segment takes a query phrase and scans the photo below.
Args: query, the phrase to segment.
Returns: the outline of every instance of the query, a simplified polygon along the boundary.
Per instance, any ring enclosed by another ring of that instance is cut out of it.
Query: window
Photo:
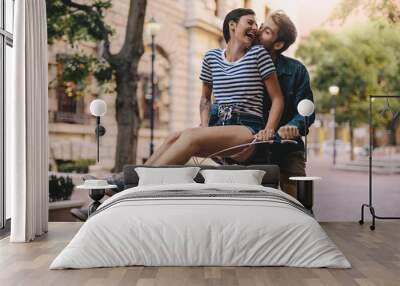
[[[146,128],[150,128],[151,112],[151,105],[152,91],[151,80],[150,76],[146,75],[140,75],[141,84],[140,82],[141,89],[139,92],[139,97],[141,102],[139,104],[139,113],[142,120],[142,127]],[[160,128],[160,108],[162,103],[161,100],[161,94],[159,86],[157,79],[155,79],[155,84],[154,103],[153,108],[154,106],[154,120],[155,128]]]
[[[13,65],[11,53],[12,53],[13,41],[13,34],[14,0],[0,0],[0,119],[1,117],[0,124],[0,230],[1,228],[0,236],[1,236],[6,225],[6,221],[10,218],[10,194],[6,192],[5,183],[5,175],[6,165],[5,156],[6,152],[5,147],[5,130],[6,126],[5,119],[5,108],[6,102],[11,95],[11,70]]]
[[[83,96],[76,97],[78,96],[71,97],[66,94],[64,88],[57,88],[57,105],[58,109],[55,115],[54,121],[57,122],[79,124],[83,124],[87,123],[89,119],[88,115],[84,114],[84,103]]]
[[[62,63],[57,63],[57,80],[58,84],[55,90],[56,97],[57,101],[57,110],[54,114],[54,122],[66,123],[77,124],[87,124],[90,120],[90,116],[84,112],[85,103],[84,98],[84,94],[79,94],[75,88],[78,87],[78,92],[82,93],[86,92],[79,87],[80,86],[73,83],[66,87],[62,80],[62,74],[64,70],[64,67]],[[67,93],[67,87],[73,88],[71,92]],[[64,57],[69,55],[63,55]]]
[[[5,13],[5,25],[2,27],[5,27],[5,30],[12,34],[13,32],[13,24],[14,6],[14,0],[5,0],[5,5],[4,9]]]
[[[155,69],[155,79],[154,106],[153,104],[154,112],[154,127],[157,129],[167,128],[170,117],[169,100],[171,76],[170,73],[170,63],[166,54],[162,48],[157,46],[156,52]],[[141,59],[139,66],[139,79],[137,93],[137,97],[139,108],[139,115],[142,121],[141,127],[146,128],[150,128],[151,114],[151,99],[152,95],[151,76],[151,50],[147,47],[144,54]]]
[[[216,16],[220,16],[219,8],[220,6],[219,0],[215,0],[215,6],[214,15]]]

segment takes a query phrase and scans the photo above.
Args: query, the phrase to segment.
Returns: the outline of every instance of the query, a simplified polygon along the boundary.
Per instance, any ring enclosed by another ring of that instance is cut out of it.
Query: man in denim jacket
[[[304,136],[308,132],[308,128],[315,120],[314,112],[307,120],[307,126],[304,125],[304,117],[297,113],[297,105],[301,100],[306,99],[313,101],[313,94],[310,85],[310,80],[308,72],[304,65],[297,60],[281,55],[289,46],[295,42],[297,35],[296,29],[293,23],[285,13],[281,11],[275,11],[268,15],[265,23],[260,26],[258,38],[258,43],[264,46],[270,53],[276,67],[278,78],[285,102],[285,109],[279,125],[278,133],[282,139],[289,139],[296,140],[299,144],[289,144],[275,145],[271,147],[271,163],[279,164],[281,171],[280,177],[282,190],[295,197],[297,196],[295,183],[288,179],[292,176],[305,176],[304,144],[300,136]],[[266,101],[266,110],[270,104]],[[261,144],[259,149],[265,148]]]

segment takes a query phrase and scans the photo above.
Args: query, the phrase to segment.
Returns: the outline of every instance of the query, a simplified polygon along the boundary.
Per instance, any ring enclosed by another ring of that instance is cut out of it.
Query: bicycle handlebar
[[[267,140],[260,140],[254,139],[252,142],[238,145],[221,150],[210,155],[203,159],[199,164],[200,166],[207,158],[212,158],[223,152],[234,150],[240,148],[246,147],[258,144],[298,144],[298,142],[294,140],[284,139],[282,139],[278,133],[274,133],[273,139]]]

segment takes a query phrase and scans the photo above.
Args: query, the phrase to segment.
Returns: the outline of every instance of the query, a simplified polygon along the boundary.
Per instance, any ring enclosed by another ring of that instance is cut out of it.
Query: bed
[[[350,264],[343,254],[330,239],[311,214],[297,201],[276,188],[279,181],[279,170],[277,166],[231,166],[217,167],[226,169],[243,168],[250,169],[254,168],[266,170],[261,185],[202,183],[201,174],[196,176],[195,183],[175,184],[164,184],[149,186],[138,186],[138,176],[134,166],[125,166],[124,171],[124,180],[126,189],[106,200],[81,228],[72,240],[50,265],[50,269],[110,267],[137,265],[152,266],[276,266],[350,268]],[[202,169],[212,169],[216,167],[207,166]]]

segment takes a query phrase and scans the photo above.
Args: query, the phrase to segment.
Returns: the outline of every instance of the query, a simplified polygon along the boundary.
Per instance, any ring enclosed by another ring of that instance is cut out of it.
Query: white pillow
[[[134,169],[137,173],[139,178],[138,186],[157,185],[174,184],[195,183],[194,179],[201,168],[197,167],[188,167],[172,168],[144,167],[138,167]]]
[[[206,183],[227,183],[244,184],[257,185],[261,185],[264,176],[266,172],[262,170],[223,170],[208,169],[200,171],[200,172],[204,178]]]

